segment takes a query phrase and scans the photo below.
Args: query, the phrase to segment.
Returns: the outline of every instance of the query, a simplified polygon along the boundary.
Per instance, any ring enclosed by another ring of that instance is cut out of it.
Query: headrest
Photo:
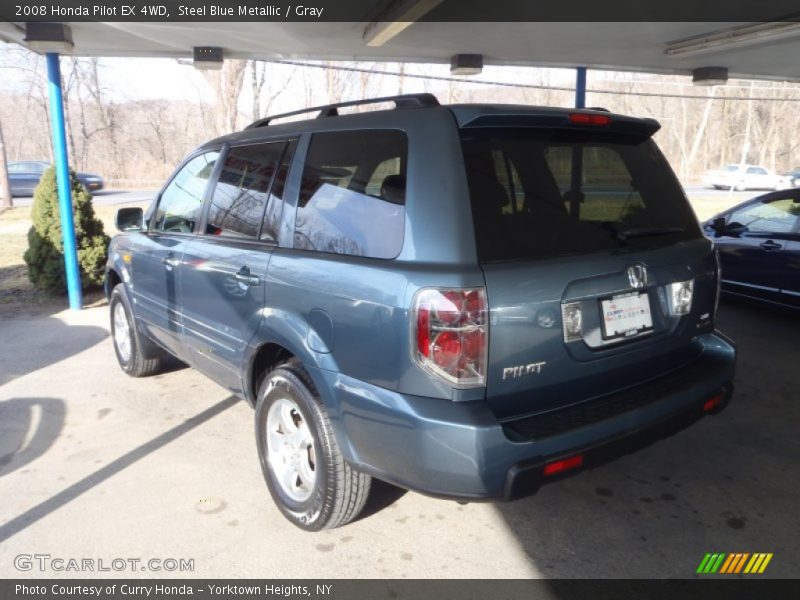
[[[381,196],[385,201],[401,205],[405,205],[406,180],[404,176],[400,175],[389,175],[383,180],[380,192]]]
[[[503,207],[509,203],[509,197],[508,190],[497,180],[495,176],[479,171],[468,171],[468,180],[471,194],[477,200],[479,205],[483,204]]]

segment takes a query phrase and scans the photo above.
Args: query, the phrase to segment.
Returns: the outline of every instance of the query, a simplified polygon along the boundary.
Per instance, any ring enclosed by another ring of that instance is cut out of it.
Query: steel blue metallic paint
[[[249,129],[206,144],[197,151],[226,149],[228,144],[298,139],[286,182],[278,245],[237,241],[204,235],[202,222],[192,234],[126,233],[113,238],[108,268],[110,279],[130,269],[126,284],[133,295],[137,325],[151,337],[223,385],[254,402],[255,362],[261,348],[278,346],[303,362],[326,408],[343,457],[359,469],[402,486],[432,494],[470,498],[494,498],[507,495],[507,478],[515,465],[599,443],[691,407],[731,384],[736,348],[713,330],[713,319],[700,317],[713,310],[717,274],[710,242],[703,238],[647,251],[620,251],[542,260],[479,263],[459,126],[486,118],[533,115],[537,119],[562,119],[566,111],[520,107],[462,106],[383,111]],[[294,249],[294,225],[306,154],[314,132],[396,128],[407,133],[409,147],[404,245],[397,259],[386,260]],[[490,357],[486,387],[456,389],[431,376],[412,360],[410,310],[415,292],[426,287],[469,288],[485,287],[488,295]],[[717,366],[678,389],[636,409],[540,440],[517,440],[506,428],[516,420],[605,399],[654,384],[665,373],[676,373],[706,357]],[[596,297],[629,291],[627,268],[634,263],[646,266],[654,329],[631,345],[602,339]],[[564,343],[560,308],[563,302],[586,302],[586,341]],[[695,298],[690,315],[678,318],[668,313],[664,285],[692,278]],[[545,362],[535,374],[503,380],[503,368]],[[621,127],[656,131],[657,123],[613,116]],[[245,265],[260,285],[241,286],[234,276]],[[173,274],[167,273],[160,262],[169,251],[180,260]],[[217,168],[206,192],[206,204],[219,172]],[[134,256],[130,267],[120,263],[123,254]]]

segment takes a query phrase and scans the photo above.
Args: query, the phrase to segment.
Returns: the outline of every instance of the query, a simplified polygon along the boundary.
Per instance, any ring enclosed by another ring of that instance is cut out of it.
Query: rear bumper
[[[731,398],[736,355],[734,344],[718,333],[700,335],[704,351],[697,360],[679,370],[620,393],[524,420],[500,423],[484,402],[456,402],[398,394],[336,373],[312,369],[312,375],[327,404],[337,441],[346,459],[357,468],[396,485],[435,496],[473,500],[512,499],[535,492],[545,480],[542,475],[544,464],[578,453],[583,454],[583,468],[589,468],[636,449],[686,427],[708,413],[703,406],[708,399],[722,393],[723,399],[711,412],[719,412]]]

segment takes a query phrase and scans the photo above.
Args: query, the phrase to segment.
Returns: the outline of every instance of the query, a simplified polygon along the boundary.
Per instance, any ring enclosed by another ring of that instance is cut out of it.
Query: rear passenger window
[[[263,216],[270,200],[269,190],[286,146],[285,141],[230,148],[227,155],[209,206],[206,229],[207,234],[254,239],[258,239]],[[277,241],[270,235],[262,239]]]
[[[397,257],[402,247],[405,217],[405,204],[407,157],[407,136],[401,131],[367,130],[363,131],[329,132],[313,134],[304,169],[297,211],[294,248],[387,259]]]

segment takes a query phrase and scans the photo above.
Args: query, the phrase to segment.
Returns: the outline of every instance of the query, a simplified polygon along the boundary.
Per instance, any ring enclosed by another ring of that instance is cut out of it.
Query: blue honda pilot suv
[[[652,140],[659,123],[595,110],[558,109],[510,105],[440,105],[432,95],[420,94],[325,106],[282,116],[318,112],[316,119],[275,124],[276,117],[261,119],[244,130],[203,144],[182,163],[148,210],[121,208],[109,254],[106,283],[116,355],[123,370],[134,377],[156,373],[169,353],[254,404],[257,450],[270,493],[283,514],[302,529],[315,530],[343,525],[357,516],[367,500],[372,477],[427,494],[463,500],[510,499],[534,492],[540,485],[647,444],[725,407],[732,392],[736,347],[714,328],[720,278],[714,247],[703,234],[675,176]],[[340,115],[342,108],[381,102],[390,106],[371,111]]]

